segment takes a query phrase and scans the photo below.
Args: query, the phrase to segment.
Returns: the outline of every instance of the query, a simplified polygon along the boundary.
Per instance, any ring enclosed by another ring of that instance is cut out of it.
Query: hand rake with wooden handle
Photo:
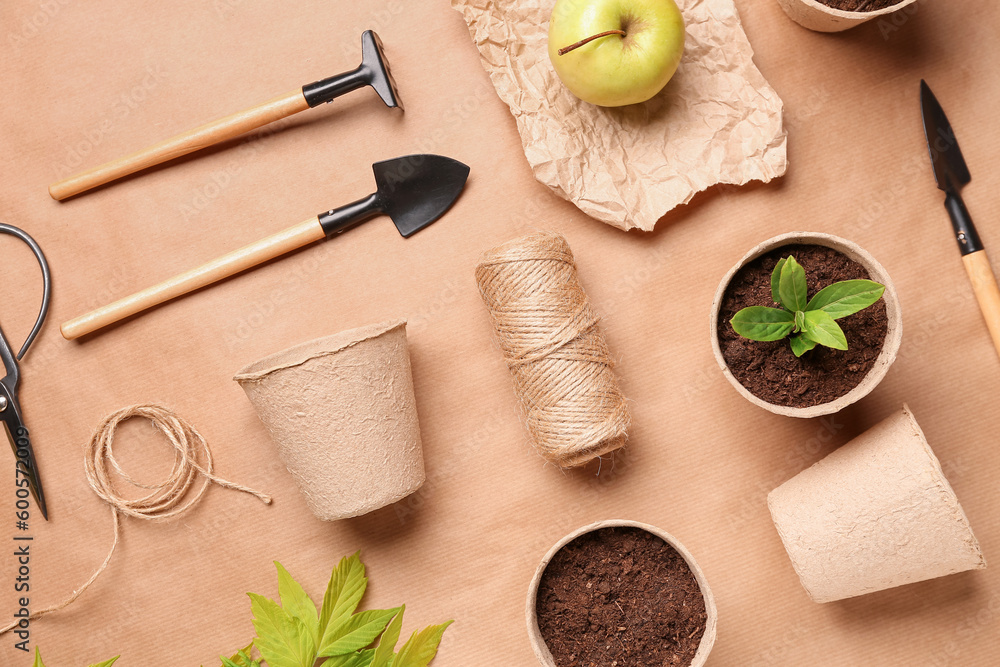
[[[72,176],[51,185],[48,192],[55,200],[62,200],[123,177],[235,137],[278,120],[330,101],[339,96],[365,86],[371,86],[389,108],[402,106],[382,49],[381,41],[373,31],[369,30],[362,34],[362,63],[356,69],[308,85],[262,104],[190,130],[139,151]]]

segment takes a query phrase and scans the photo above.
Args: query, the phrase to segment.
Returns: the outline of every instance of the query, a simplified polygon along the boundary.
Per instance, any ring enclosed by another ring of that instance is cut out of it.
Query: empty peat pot
[[[803,587],[815,602],[829,602],[968,570],[985,568],[986,562],[964,512],[937,459],[907,405],[902,409],[772,491],[768,497],[769,511]]]
[[[416,409],[404,321],[393,321],[364,327],[313,340],[262,359],[242,369],[234,378],[241,385],[276,444],[280,458],[294,477],[314,514],[322,520],[335,520],[361,515],[397,501],[416,491],[425,481],[422,447]]]
[[[823,32],[839,32],[856,26],[876,18],[895,13],[915,3],[917,0],[903,0],[893,5],[870,11],[847,11],[831,7],[816,0],[778,0],[778,3],[790,18],[801,25],[811,30]],[[894,20],[894,25],[899,26],[900,22]]]
[[[835,413],[867,395],[882,381],[896,357],[902,337],[901,308],[893,282],[884,267],[862,248],[846,239],[823,233],[793,232],[774,237],[754,247],[725,275],[716,292],[711,313],[711,338],[714,355],[725,376],[738,392],[752,403],[777,414],[805,418]],[[770,271],[778,260],[792,254],[806,271],[810,299],[818,290],[835,282],[860,278],[872,280],[886,286],[882,298],[870,307],[838,321],[846,335],[849,349],[842,351],[819,346],[798,358],[793,355],[788,339],[769,342],[752,341],[742,338],[731,329],[730,318],[741,308],[749,306],[776,306],[771,297]]]
[[[560,540],[548,551],[535,572],[528,591],[526,613],[529,637],[534,653],[543,667],[566,667],[570,665],[668,665],[679,667],[700,667],[705,664],[716,637],[717,609],[705,576],[689,552],[674,537],[657,527],[628,520],[608,520],[581,527]]]

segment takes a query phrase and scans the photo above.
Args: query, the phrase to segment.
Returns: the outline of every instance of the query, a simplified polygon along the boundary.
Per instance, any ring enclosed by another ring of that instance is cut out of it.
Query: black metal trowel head
[[[429,154],[416,154],[375,163],[372,166],[378,188],[378,194],[383,212],[391,217],[401,235],[405,238],[424,228],[441,217],[458,197],[465,185],[470,171],[468,166],[452,158]]]
[[[414,154],[374,163],[372,167],[378,190],[369,196],[319,215],[318,219],[328,237],[337,235],[376,215],[382,214],[390,216],[403,238],[408,237],[439,219],[452,205],[464,189],[470,170],[469,166],[451,158],[430,154]]]

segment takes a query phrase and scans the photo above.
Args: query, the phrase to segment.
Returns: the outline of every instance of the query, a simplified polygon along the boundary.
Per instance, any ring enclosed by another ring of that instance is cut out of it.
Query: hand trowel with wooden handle
[[[314,242],[334,237],[374,216],[387,215],[392,219],[401,235],[406,238],[427,226],[443,215],[462,192],[470,171],[468,166],[454,159],[437,155],[421,154],[401,157],[372,164],[378,191],[361,199],[320,214],[274,235],[251,244],[192,270],[67,322],[60,327],[66,339],[75,339],[157,305],[246,270]]]
[[[69,177],[50,186],[48,191],[53,199],[62,200],[123,177],[235,137],[270,123],[328,102],[344,94],[370,85],[389,108],[403,108],[383,51],[381,41],[373,31],[367,29],[362,36],[362,64],[353,70],[306,85],[287,94],[180,134],[126,156]]]

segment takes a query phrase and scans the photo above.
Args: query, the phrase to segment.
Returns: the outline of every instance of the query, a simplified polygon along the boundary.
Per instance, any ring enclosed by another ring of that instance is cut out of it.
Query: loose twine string
[[[563,236],[554,233],[541,232],[510,241],[488,252],[475,271],[481,295],[490,313],[496,337],[512,377],[530,435],[542,457],[563,467],[578,466],[624,446],[631,415],[613,370],[613,361],[599,325],[599,318],[578,279],[573,253]]]
[[[110,506],[113,522],[113,543],[104,561],[85,583],[62,602],[33,612],[28,617],[29,621],[66,608],[84,593],[107,568],[120,541],[120,514],[144,520],[165,520],[184,513],[198,503],[211,483],[255,496],[266,504],[272,503],[271,497],[248,487],[225,480],[213,474],[213,458],[206,440],[191,424],[167,408],[153,404],[140,404],[124,408],[106,417],[90,439],[85,452],[85,469],[88,481],[93,491]],[[121,423],[135,417],[148,419],[156,429],[166,437],[174,449],[174,460],[171,471],[165,479],[157,483],[147,484],[136,481],[121,468],[113,453],[114,438]],[[131,499],[120,496],[112,476],[112,470],[133,486],[152,491],[141,498]],[[184,500],[200,475],[205,481],[193,495]],[[0,629],[0,636],[18,626],[19,619]]]

